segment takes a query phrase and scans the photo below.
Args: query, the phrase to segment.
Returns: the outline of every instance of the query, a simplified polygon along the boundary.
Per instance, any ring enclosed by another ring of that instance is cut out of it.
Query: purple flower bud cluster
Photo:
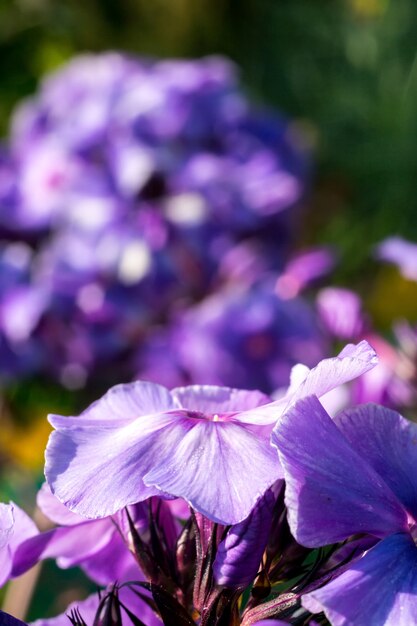
[[[183,314],[210,293],[222,303],[224,290],[234,283],[253,284],[281,271],[288,256],[295,214],[306,189],[307,157],[289,122],[253,108],[239,89],[234,65],[216,56],[196,61],[152,61],[110,53],[81,56],[45,79],[37,95],[20,106],[13,117],[9,140],[0,157],[0,264],[6,268],[7,284],[0,284],[0,340],[3,345],[0,372],[5,376],[19,376],[27,372],[48,374],[70,388],[82,387],[99,370],[101,380],[115,381],[115,371],[122,381],[159,364],[148,364],[149,343],[164,344],[177,322],[177,312]],[[238,306],[270,311],[253,315],[248,327],[237,329],[259,369],[263,342],[288,342],[288,335],[313,344],[318,334],[303,304],[290,306],[260,289],[246,293],[238,304],[226,303],[215,326],[226,325]],[[268,391],[285,380],[290,368],[300,357],[285,347],[279,362],[263,362],[263,388]],[[184,356],[183,363],[172,362],[169,383],[195,381],[201,371]],[[204,306],[192,315],[196,333],[206,324]],[[213,351],[230,350],[219,344],[219,332],[213,329]],[[277,332],[277,318],[292,318],[288,333],[283,325]],[[315,347],[308,364],[314,364],[318,352]],[[244,387],[247,381],[236,379],[231,382]],[[231,358],[245,358],[245,349]]]
[[[53,429],[46,451],[45,483],[38,495],[38,506],[54,526],[42,533],[14,503],[0,505],[0,585],[26,571],[38,561],[53,557],[62,568],[78,565],[99,586],[99,592],[69,606],[63,615],[34,622],[36,626],[262,626],[289,624],[348,626],[409,626],[417,621],[417,488],[415,477],[417,426],[395,411],[377,404],[362,404],[330,416],[323,406],[329,393],[372,370],[379,359],[366,341],[345,346],[337,357],[321,360],[312,370],[299,363],[293,370],[289,386],[280,398],[273,400],[259,391],[196,384],[169,390],[154,383],[140,381],[114,387],[77,417],[49,416]],[[0,616],[8,626],[19,625],[13,618]]]

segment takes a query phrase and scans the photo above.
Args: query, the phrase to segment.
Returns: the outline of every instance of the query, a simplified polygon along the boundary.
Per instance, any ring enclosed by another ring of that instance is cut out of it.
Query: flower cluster
[[[42,533],[14,503],[0,507],[1,556],[1,583],[21,574],[41,559],[55,558],[61,567],[79,566],[102,590],[69,606],[64,616],[36,621],[36,626],[230,626],[301,624],[330,624],[334,626],[409,626],[417,621],[417,516],[417,489],[413,471],[416,460],[417,427],[393,410],[371,403],[344,410],[332,418],[323,406],[329,393],[373,369],[378,361],[369,343],[348,344],[337,357],[322,360],[312,370],[300,364],[293,369],[290,385],[282,397],[272,400],[260,392],[205,385],[169,389],[153,383],[140,381],[114,387],[77,417],[49,416],[54,429],[46,450],[45,483],[38,496],[38,506],[54,525]],[[4,617],[4,624],[20,624],[11,617]]]
[[[311,344],[318,334],[303,305],[289,307],[276,295],[274,304],[264,285],[267,274],[280,272],[287,260],[294,216],[306,189],[308,159],[289,122],[251,107],[239,88],[234,67],[224,59],[212,57],[197,61],[151,61],[110,53],[79,57],[46,79],[37,95],[17,109],[12,122],[9,142],[0,157],[0,263],[7,277],[0,285],[0,341],[3,347],[0,373],[4,377],[43,372],[70,388],[81,387],[100,370],[100,381],[130,380],[135,374],[149,375],[162,364],[148,363],[150,351],[155,356],[154,346],[168,342],[174,352],[171,331],[175,331],[177,316],[213,292],[220,300],[244,273],[249,283],[262,283],[256,293],[247,292],[245,304],[225,305],[228,310],[261,300],[264,311],[270,308],[271,321],[253,319],[249,328],[240,330],[254,346],[249,352],[263,351],[251,334],[276,334],[275,309],[292,321],[288,333]],[[271,374],[264,363],[265,392],[284,381],[291,367],[300,357],[285,348],[272,369],[282,368],[283,374]],[[169,383],[196,381],[195,367],[174,361]],[[244,379],[232,382],[243,387]],[[212,339],[217,351],[218,335]]]

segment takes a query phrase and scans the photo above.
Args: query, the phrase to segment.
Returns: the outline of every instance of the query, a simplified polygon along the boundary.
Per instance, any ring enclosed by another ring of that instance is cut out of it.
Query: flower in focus
[[[259,391],[245,391],[222,387],[196,385],[169,390],[157,384],[140,382],[116,386],[77,417],[50,416],[50,421],[56,430],[52,433],[47,447],[45,472],[48,483],[56,497],[70,509],[85,517],[93,518],[111,515],[126,506],[156,495],[183,498],[195,509],[210,519],[225,524],[235,524],[245,519],[266,490],[282,476],[282,471],[269,441],[271,429],[284,409],[299,398],[314,392],[319,396],[371,369],[376,364],[376,354],[365,341],[356,346],[349,345],[335,358],[323,360],[312,370],[300,365],[294,368],[290,387],[286,395],[273,402]]]
[[[394,264],[398,267],[404,277],[410,280],[417,281],[417,244],[408,241],[399,237],[390,237],[378,245],[377,254],[378,258]]]
[[[365,405],[341,412],[333,422],[314,395],[300,400],[279,419],[272,436],[272,441],[278,451],[286,482],[286,501],[291,529],[298,542],[309,547],[317,547],[351,539],[354,535],[374,537],[377,543],[365,555],[349,564],[341,574],[322,587],[305,595],[302,604],[313,612],[324,611],[333,626],[360,626],[367,624],[390,626],[407,626],[417,621],[417,550],[416,545],[417,487],[414,470],[417,459],[417,426],[394,411],[378,405]]]

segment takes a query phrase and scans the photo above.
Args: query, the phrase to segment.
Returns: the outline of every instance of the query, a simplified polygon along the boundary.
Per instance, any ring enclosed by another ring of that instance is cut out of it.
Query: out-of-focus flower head
[[[44,355],[37,365],[69,387],[82,386],[94,370],[119,358],[123,363],[155,324],[164,324],[177,301],[187,306],[200,300],[231,276],[238,276],[241,257],[236,251],[254,249],[255,273],[283,270],[293,229],[290,209],[299,204],[305,191],[308,159],[289,122],[253,108],[240,90],[234,66],[223,58],[213,57],[195,61],[154,61],[110,53],[81,56],[45,79],[37,95],[20,106],[13,117],[9,142],[0,155],[0,234],[6,247],[23,243],[31,255],[25,271],[26,325],[20,336],[36,337]],[[6,336],[9,313],[0,316]],[[124,370],[119,373],[122,379],[134,373]]]
[[[292,366],[302,361],[307,367],[315,364],[323,353],[323,341],[317,326],[314,315],[307,303],[300,298],[282,301],[268,284],[254,286],[246,291],[231,290],[217,293],[193,308],[188,309],[178,321],[173,340],[179,363],[190,380],[203,380],[210,384],[243,385],[247,388],[259,389],[269,394],[287,384]]]
[[[400,237],[390,237],[382,242],[378,247],[377,252],[378,259],[379,258],[394,264],[398,267],[402,275],[407,279],[417,281],[417,244],[406,240]]]

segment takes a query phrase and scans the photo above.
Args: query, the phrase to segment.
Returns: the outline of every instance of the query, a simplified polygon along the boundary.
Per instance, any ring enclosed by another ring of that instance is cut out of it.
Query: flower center
[[[201,412],[197,411],[193,411],[187,410],[186,413],[186,417],[192,419],[197,419],[201,420],[201,419],[205,420],[209,419],[206,415]]]
[[[210,421],[218,422],[219,421],[226,421],[224,417],[217,414],[205,414],[199,411],[186,410],[186,417],[190,419],[194,419]]]

